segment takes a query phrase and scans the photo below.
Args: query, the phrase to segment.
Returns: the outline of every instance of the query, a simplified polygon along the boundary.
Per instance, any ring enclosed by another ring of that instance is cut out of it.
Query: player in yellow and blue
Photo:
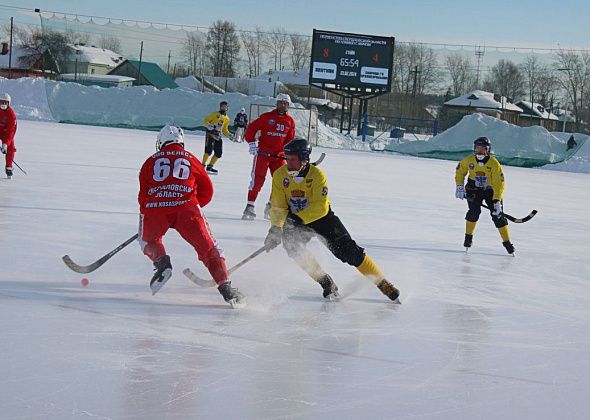
[[[340,220],[331,210],[326,177],[321,170],[309,162],[311,147],[305,139],[294,139],[284,147],[286,164],[275,171],[272,180],[271,207],[271,227],[265,239],[266,252],[276,247],[282,242],[287,254],[311,277],[322,286],[324,298],[333,299],[338,297],[338,288],[332,279],[320,266],[316,259],[306,248],[306,244],[316,235],[324,240],[328,248],[338,259],[355,267],[378,287],[380,291],[398,304],[399,291],[385,277],[369,256],[365,254],[364,249],[356,244]]]
[[[229,130],[229,124],[230,120],[227,115],[228,105],[227,101],[221,101],[219,110],[208,115],[203,122],[206,128],[205,149],[202,162],[208,172],[215,175],[219,172],[213,167],[217,161],[222,155],[222,143],[221,134],[223,134],[229,138],[231,138],[232,134]],[[209,163],[207,164],[208,159],[214,152],[214,155]]]
[[[466,215],[466,230],[464,245],[467,249],[471,247],[475,228],[481,212],[481,206],[484,200],[490,209],[491,217],[501,236],[505,248],[509,254],[513,255],[515,250],[510,238],[507,219],[503,214],[503,197],[505,182],[502,167],[496,158],[491,155],[491,141],[486,137],[479,137],[474,142],[474,154],[467,156],[457,165],[455,174],[456,190],[455,197],[461,199],[466,198],[469,209]],[[467,183],[464,187],[465,176],[468,176]]]

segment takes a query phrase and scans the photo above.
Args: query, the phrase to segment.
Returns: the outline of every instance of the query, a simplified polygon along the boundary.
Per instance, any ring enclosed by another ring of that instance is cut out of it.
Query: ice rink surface
[[[339,262],[315,239],[309,246],[344,294],[340,302],[324,302],[320,289],[279,248],[252,261],[232,275],[233,282],[248,298],[248,307],[232,311],[215,289],[199,288],[180,273],[187,266],[204,278],[209,276],[191,248],[172,230],[164,239],[174,267],[174,276],[154,298],[148,287],[153,267],[134,242],[93,273],[82,275],[70,271],[60,259],[66,253],[81,265],[92,262],[138,231],[138,168],[154,150],[156,133],[139,131],[20,121],[16,161],[29,173],[26,177],[16,168],[13,180],[0,179],[0,418],[5,419],[515,419],[586,419],[590,386],[589,175],[506,167],[505,212],[521,218],[534,208],[540,213],[528,223],[510,226],[518,256],[509,258],[487,213],[482,213],[469,255],[462,248],[466,203],[454,198],[454,162],[317,148],[311,157],[327,152],[322,167],[328,178],[333,209],[355,238],[401,291],[402,305],[393,305],[351,267]],[[204,210],[231,266],[261,246],[269,226],[266,221],[241,222],[251,162],[246,145],[225,140],[214,200]],[[203,136],[188,134],[186,148],[201,157]],[[256,205],[260,216],[269,191],[268,182]],[[91,281],[86,288],[80,284],[84,276]]]

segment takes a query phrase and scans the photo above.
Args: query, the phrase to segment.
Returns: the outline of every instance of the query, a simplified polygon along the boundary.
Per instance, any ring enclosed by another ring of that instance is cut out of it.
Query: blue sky
[[[461,0],[437,1],[415,0],[411,1],[377,0],[348,1],[342,0],[309,0],[283,1],[279,0],[203,1],[174,0],[150,2],[135,0],[102,0],[96,1],[32,0],[0,1],[0,24],[6,23],[11,15],[21,22],[39,22],[16,11],[1,6],[13,6],[91,15],[207,26],[216,19],[232,20],[240,29],[251,29],[257,25],[264,28],[283,27],[291,31],[310,34],[313,28],[380,35],[394,36],[401,41],[441,42],[446,43],[559,48],[590,48],[590,39],[587,28],[590,15],[590,3],[581,0],[567,1],[528,0],[512,1],[501,0],[481,2]]]

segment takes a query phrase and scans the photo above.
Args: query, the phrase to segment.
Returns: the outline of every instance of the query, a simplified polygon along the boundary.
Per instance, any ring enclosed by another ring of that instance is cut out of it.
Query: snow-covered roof
[[[103,65],[111,67],[115,67],[119,64],[124,61],[124,56],[107,49],[78,45],[70,45],[72,52],[68,55],[68,59],[72,61],[78,60],[80,62],[84,62],[92,64]]]
[[[570,110],[558,109],[554,109],[554,112],[556,116],[557,116],[559,121],[563,122],[565,118],[565,123],[570,123],[576,122],[576,119],[573,113],[574,112]]]
[[[519,107],[509,102],[507,98],[503,96],[492,94],[494,93],[479,90],[475,90],[466,94],[450,100],[443,104],[449,106],[471,107],[475,108],[507,110],[511,111],[522,112],[523,110]]]
[[[26,49],[21,47],[13,46],[12,49],[11,67],[14,69],[30,69],[30,65],[25,65],[23,60],[30,55],[30,51]],[[9,55],[8,53],[4,55],[0,55],[0,68],[9,68]]]
[[[526,116],[530,116],[533,118],[538,118],[550,120],[558,120],[558,117],[554,114],[546,110],[545,107],[538,103],[532,103],[528,101],[520,101],[515,104],[523,109],[523,114]]]
[[[67,73],[59,75],[58,79],[66,81],[83,80],[88,81],[107,82],[113,82],[118,83],[134,81],[135,78],[125,76],[113,75],[82,74]]]

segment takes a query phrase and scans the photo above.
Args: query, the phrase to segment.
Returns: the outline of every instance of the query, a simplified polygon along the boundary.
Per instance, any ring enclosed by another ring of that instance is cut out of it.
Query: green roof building
[[[141,63],[136,60],[125,60],[107,74],[114,75],[131,77],[135,79],[133,83],[134,86],[141,85],[151,85],[159,89],[171,88],[170,89],[176,88],[179,86],[155,63],[142,61]]]

